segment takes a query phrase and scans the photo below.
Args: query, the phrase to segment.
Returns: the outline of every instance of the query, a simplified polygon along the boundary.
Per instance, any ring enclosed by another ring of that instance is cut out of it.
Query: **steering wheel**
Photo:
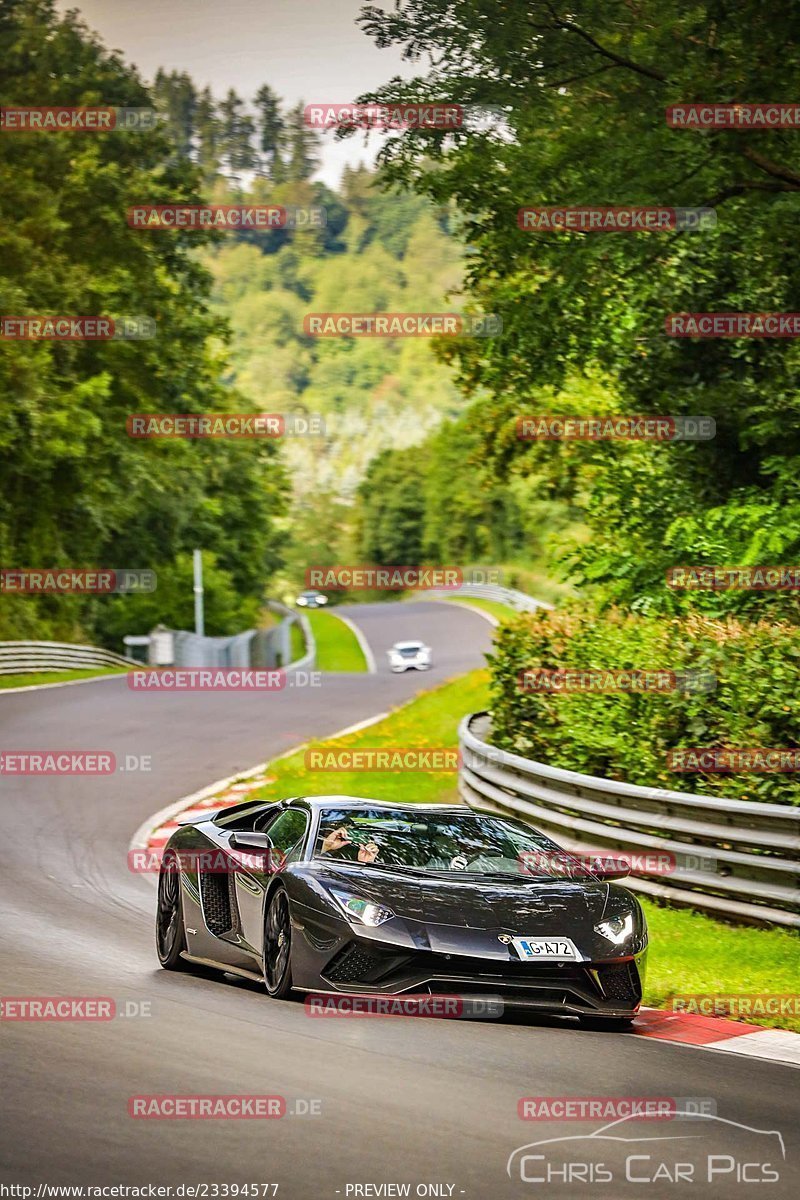
[[[493,850],[491,851],[485,851],[478,854],[468,861],[465,869],[469,869],[480,860],[486,858],[506,858],[502,850]]]

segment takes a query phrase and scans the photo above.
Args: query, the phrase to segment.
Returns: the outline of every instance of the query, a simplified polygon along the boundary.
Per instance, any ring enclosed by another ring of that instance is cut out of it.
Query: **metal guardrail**
[[[472,584],[466,583],[457,588],[438,591],[432,594],[442,598],[456,598],[462,596],[495,600],[521,612],[532,612],[540,609],[553,610],[554,606],[550,603],[533,598],[520,591],[490,584]]]
[[[631,874],[625,884],[647,895],[746,923],[800,927],[800,806],[751,802],[652,788],[590,776],[526,759],[490,745],[491,727],[488,713],[465,716],[458,729],[462,763],[458,786],[464,800],[473,807],[522,818],[551,837],[565,849],[579,853],[620,852],[627,855],[666,855],[675,868],[666,874]]]
[[[90,668],[100,666],[132,666],[131,660],[113,652],[92,646],[55,642],[31,641],[0,642],[0,674],[22,674]]]
[[[290,627],[293,622],[299,624],[304,640],[306,652],[300,659],[287,662],[287,668],[294,671],[313,670],[316,663],[316,643],[310,622],[306,614],[300,611],[290,609],[285,605],[277,601],[269,601],[266,606],[285,618],[281,625],[286,630],[287,648],[291,646],[291,638]],[[289,651],[288,658],[292,656]]]
[[[310,624],[304,614],[296,612],[277,602],[269,601],[266,606],[282,618],[278,624],[267,629],[251,630],[232,636],[207,636],[181,630],[163,630],[173,638],[175,666],[181,668],[280,668],[294,672],[313,669],[316,657],[316,646]],[[299,624],[305,643],[305,653],[297,660],[291,662],[291,628],[292,624]]]
[[[310,624],[305,614],[294,612],[281,604],[270,602],[269,606],[283,618],[278,626],[265,630],[251,630],[229,637],[203,637],[187,631],[161,629],[174,639],[174,665],[180,667],[248,668],[253,667],[273,668],[279,666],[294,672],[313,670],[316,659],[316,644]],[[0,675],[54,672],[106,666],[141,667],[143,663],[102,648],[77,644],[35,641],[0,642]],[[291,662],[291,641],[290,628],[293,623],[300,624],[305,644],[305,654]]]

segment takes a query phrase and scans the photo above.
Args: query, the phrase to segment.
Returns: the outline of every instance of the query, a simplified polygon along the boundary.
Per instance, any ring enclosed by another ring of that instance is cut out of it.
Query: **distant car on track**
[[[328,602],[328,598],[321,592],[311,589],[300,593],[295,602],[296,606],[310,608],[324,607]]]
[[[381,803],[373,800],[336,795],[298,798],[272,803],[249,801],[181,826],[166,843],[159,878],[156,936],[160,965],[171,970],[212,968],[263,981],[270,996],[283,999],[293,992],[387,996],[479,996],[500,998],[505,1006],[577,1016],[585,1023],[608,1028],[629,1024],[641,1002],[648,940],[643,910],[631,892],[611,882],[625,871],[590,872],[543,834],[517,821],[459,806]],[[546,865],[567,856],[576,869],[567,875]]]
[[[426,670],[432,666],[432,652],[430,647],[420,641],[401,641],[395,643],[387,652],[392,672],[403,672],[411,669]]]

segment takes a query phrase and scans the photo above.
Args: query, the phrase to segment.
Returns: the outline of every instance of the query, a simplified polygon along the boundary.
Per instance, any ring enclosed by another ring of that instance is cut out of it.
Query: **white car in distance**
[[[297,607],[316,608],[325,606],[328,602],[328,597],[318,591],[311,589],[303,592],[298,596],[295,602]]]
[[[399,673],[410,669],[423,670],[429,669],[432,664],[432,652],[430,647],[420,641],[401,641],[394,644],[388,651],[389,664],[392,672]]]

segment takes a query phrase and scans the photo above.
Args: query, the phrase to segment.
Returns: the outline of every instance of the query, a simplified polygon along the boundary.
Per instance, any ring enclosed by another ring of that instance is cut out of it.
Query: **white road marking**
[[[350,619],[338,613],[334,612],[332,614],[350,628],[357,640],[364,657],[367,664],[367,672],[373,674],[377,672],[377,668],[375,658],[371,648],[362,630]]]
[[[106,681],[122,678],[125,672],[121,671],[110,675],[101,675],[83,679],[33,685],[9,688],[0,688],[0,696],[17,694],[25,692],[59,688]]]

